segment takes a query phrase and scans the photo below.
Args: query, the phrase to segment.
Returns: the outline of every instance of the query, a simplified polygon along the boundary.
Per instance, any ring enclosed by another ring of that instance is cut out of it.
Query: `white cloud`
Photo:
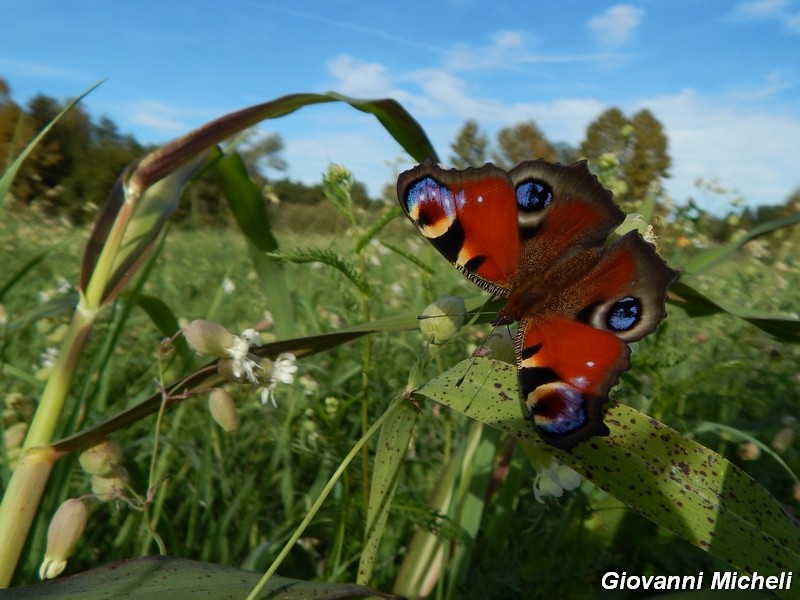
[[[30,77],[66,79],[86,79],[87,75],[77,70],[34,61],[22,60],[8,57],[0,56],[0,71],[4,71],[4,76],[8,77],[10,75]]]
[[[737,5],[731,15],[734,20],[741,21],[774,20],[779,22],[792,33],[800,33],[800,8],[797,8],[792,0],[752,0],[754,1],[741,2]]]
[[[641,99],[631,109],[649,108],[664,125],[670,142],[669,152],[673,158],[672,178],[666,181],[667,189],[680,202],[691,196],[703,201],[704,206],[723,212],[728,209],[721,198],[705,197],[692,185],[697,178],[708,180],[717,179],[723,187],[740,191],[750,205],[758,203],[776,204],[784,202],[786,198],[800,183],[797,173],[797,141],[800,137],[800,121],[796,116],[779,111],[701,94],[695,90],[687,89],[675,94]]]
[[[185,110],[181,107],[158,101],[146,100],[142,100],[129,103],[128,108],[128,122],[151,129],[155,135],[161,135],[169,137],[186,132],[190,127],[182,118],[185,114]]]
[[[335,89],[345,94],[357,97],[372,97],[390,95],[399,91],[392,88],[387,67],[379,63],[371,63],[357,59],[350,55],[342,54],[327,62],[329,73],[336,79]]]
[[[644,16],[644,10],[627,4],[620,4],[611,7],[602,13],[589,19],[587,25],[589,29],[599,41],[608,46],[620,46],[626,43],[641,23]]]
[[[476,46],[464,43],[455,44],[444,53],[443,68],[453,71],[462,71],[482,69],[499,69],[533,73],[527,68],[533,65],[560,63],[583,63],[587,62],[602,63],[617,60],[621,57],[611,53],[575,54],[537,53],[529,48],[533,41],[527,33],[513,30],[502,30],[490,36],[488,44]]]
[[[495,33],[491,38],[489,44],[477,47],[462,43],[457,44],[448,51],[445,60],[445,67],[455,70],[465,70],[497,66],[498,64],[516,62],[520,54],[524,51],[525,41],[524,34],[518,31],[506,30]]]

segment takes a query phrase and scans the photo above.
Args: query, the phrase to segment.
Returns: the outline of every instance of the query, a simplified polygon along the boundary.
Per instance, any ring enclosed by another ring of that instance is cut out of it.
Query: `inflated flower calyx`
[[[453,296],[442,296],[424,310],[419,319],[420,323],[420,330],[427,341],[432,344],[443,344],[457,334],[463,326],[466,311],[463,299]]]
[[[209,410],[213,418],[222,429],[228,432],[238,429],[240,425],[240,419],[236,409],[235,403],[231,395],[223,389],[219,388],[215,388],[210,392],[208,402]]]
[[[77,544],[85,529],[87,521],[87,510],[85,504],[80,499],[69,499],[62,503],[51,520],[47,534],[47,545],[44,559],[40,568],[39,574],[41,579],[52,579],[58,576],[66,566],[67,560],[73,553]]]
[[[119,444],[112,440],[104,440],[81,453],[79,460],[82,469],[89,474],[104,477],[113,476],[115,467],[121,464],[123,455],[122,450]]]
[[[220,358],[229,356],[229,350],[234,343],[236,337],[220,325],[211,321],[205,320],[194,320],[183,328],[183,333],[189,345],[198,352],[205,355],[215,356]]]

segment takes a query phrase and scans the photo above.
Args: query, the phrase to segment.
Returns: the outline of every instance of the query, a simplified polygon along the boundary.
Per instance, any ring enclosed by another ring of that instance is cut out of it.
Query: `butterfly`
[[[637,232],[630,232],[604,246],[609,235],[624,219],[625,215],[582,160],[568,167],[538,159],[521,163],[508,172],[489,163],[480,168],[444,169],[429,160],[399,175],[397,186],[399,204],[419,231],[451,264],[480,287],[506,300],[493,324],[519,323],[516,340],[516,359],[520,391],[531,422],[545,442],[567,451],[586,438],[610,434],[602,418],[602,406],[622,372],[630,368],[630,344],[653,331],[665,316],[666,289],[678,277]]]

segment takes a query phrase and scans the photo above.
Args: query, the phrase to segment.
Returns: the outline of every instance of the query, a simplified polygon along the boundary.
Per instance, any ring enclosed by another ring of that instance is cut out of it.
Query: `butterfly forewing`
[[[492,165],[461,171],[443,169],[427,161],[399,176],[398,183],[398,195],[402,208],[418,229],[445,258],[483,287],[501,296],[507,295],[515,275],[520,255],[520,242],[517,230],[517,211],[513,188],[506,172]]]

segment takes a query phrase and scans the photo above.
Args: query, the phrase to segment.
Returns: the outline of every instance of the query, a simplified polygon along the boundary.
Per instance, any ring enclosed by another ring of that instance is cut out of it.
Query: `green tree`
[[[37,185],[28,201],[32,201],[47,194],[67,177],[78,164],[89,145],[92,132],[91,119],[79,104],[60,118],[43,141],[43,148],[49,155],[48,160],[31,165],[36,175]],[[64,107],[64,103],[43,94],[38,94],[29,101],[26,110],[28,118],[36,131],[40,131],[54,119]]]
[[[489,142],[488,138],[481,130],[477,120],[471,119],[466,121],[459,131],[455,140],[451,145],[453,153],[451,156],[451,162],[454,167],[460,169],[464,169],[468,167],[477,167],[481,166],[487,162],[487,150]]]
[[[281,154],[284,148],[284,141],[278,133],[260,134],[251,129],[246,140],[238,150],[250,173],[266,178],[265,170],[286,171],[288,164]]]
[[[37,125],[12,98],[10,85],[0,77],[0,168],[5,169],[31,141],[37,132]],[[36,146],[22,165],[11,187],[11,195],[20,203],[27,203],[41,186],[39,171],[59,160],[57,149],[51,141],[46,141]]]
[[[640,200],[645,197],[651,186],[662,178],[669,176],[668,171],[671,161],[667,151],[668,141],[661,124],[649,110],[641,110],[628,120],[619,108],[609,108],[587,127],[586,136],[580,147],[580,155],[589,160],[596,165],[604,155],[613,154],[618,164],[617,176],[623,181],[625,190],[620,196],[621,201]]]
[[[493,158],[496,164],[505,169],[509,169],[523,161],[539,158],[554,162],[557,158],[556,150],[539,129],[533,120],[528,120],[500,130],[497,136],[497,151],[493,153]]]
[[[83,222],[92,216],[103,203],[123,169],[131,162],[144,153],[145,149],[131,136],[120,134],[115,123],[108,118],[102,117],[97,125],[91,124],[89,137],[85,146],[76,148],[75,161],[68,175],[61,180],[60,185],[63,191],[58,198],[58,212],[67,215],[74,224]]]
[[[556,161],[562,164],[570,165],[578,161],[580,157],[578,148],[566,142],[557,142],[553,144],[556,154]]]
[[[632,132],[629,121],[619,108],[609,108],[587,127],[586,136],[579,149],[580,155],[595,164],[603,154],[610,153],[615,154],[620,162],[624,162],[627,157],[630,136]]]
[[[628,197],[632,199],[641,199],[646,196],[652,184],[663,178],[669,177],[668,171],[671,164],[671,160],[667,152],[668,141],[661,124],[650,111],[645,109],[640,111],[633,116],[631,123],[633,130],[633,142],[630,155],[622,166],[622,170],[628,186]]]

